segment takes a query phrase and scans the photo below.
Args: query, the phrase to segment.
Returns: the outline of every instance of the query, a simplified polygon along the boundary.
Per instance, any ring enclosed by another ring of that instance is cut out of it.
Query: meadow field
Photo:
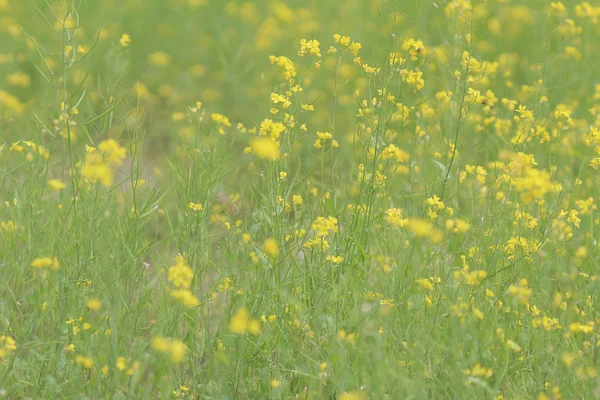
[[[600,191],[600,5],[594,1],[487,0],[0,0],[0,399],[305,399],[352,400],[438,399],[600,399],[600,212],[595,201]]]

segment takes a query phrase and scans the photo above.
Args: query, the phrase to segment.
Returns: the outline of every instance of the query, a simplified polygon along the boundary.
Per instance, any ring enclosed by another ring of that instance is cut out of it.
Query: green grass
[[[0,0],[0,387],[0,399],[148,399],[152,398],[227,399],[590,399],[599,397],[598,210],[600,134],[599,27],[600,9],[588,3],[511,0],[403,1],[348,1],[86,0]]]

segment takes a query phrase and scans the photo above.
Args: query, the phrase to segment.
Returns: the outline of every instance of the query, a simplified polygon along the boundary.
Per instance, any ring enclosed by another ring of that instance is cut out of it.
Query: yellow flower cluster
[[[113,186],[114,176],[114,168],[121,166],[127,154],[127,150],[119,145],[117,141],[113,139],[107,139],[99,144],[98,149],[91,147],[87,147],[85,163],[81,168],[81,176],[90,182],[100,182],[103,186],[108,187]]]
[[[229,331],[235,334],[242,335],[249,333],[253,335],[259,335],[261,331],[261,325],[259,320],[255,320],[250,318],[247,308],[238,308],[234,314],[231,318],[229,324]]]
[[[9,354],[15,351],[16,351],[17,347],[16,342],[12,337],[4,335],[0,336],[0,361],[4,358]]]
[[[41,257],[33,260],[30,265],[34,268],[37,269],[50,268],[48,269],[56,270],[60,269],[60,264],[57,257]]]
[[[182,362],[185,356],[186,350],[186,346],[182,341],[174,339],[157,336],[152,340],[151,345],[152,348],[157,351],[164,354],[169,357],[170,361],[177,364]]]
[[[193,271],[186,262],[184,256],[178,255],[175,259],[175,265],[171,266],[168,271],[168,280],[176,288],[170,291],[170,295],[185,306],[189,308],[195,307],[199,304],[199,300],[194,296],[190,289],[193,278]]]

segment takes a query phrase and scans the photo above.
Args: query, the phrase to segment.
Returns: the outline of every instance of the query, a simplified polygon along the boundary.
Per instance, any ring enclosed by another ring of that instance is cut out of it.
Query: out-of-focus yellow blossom
[[[236,334],[243,335],[247,333],[254,335],[260,334],[261,329],[260,325],[260,321],[256,320],[250,318],[249,314],[246,308],[239,308],[234,314],[231,318],[229,324],[229,331]]]
[[[161,337],[163,336],[158,336],[153,339],[151,343],[151,347],[155,350],[169,357],[170,361],[176,364],[181,363],[185,357],[186,349],[186,345],[181,341],[176,339]]]

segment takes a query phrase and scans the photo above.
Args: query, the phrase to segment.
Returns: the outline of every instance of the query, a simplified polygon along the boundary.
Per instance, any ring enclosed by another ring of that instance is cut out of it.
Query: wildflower
[[[444,209],[445,207],[444,203],[440,200],[438,196],[434,195],[434,196],[427,199],[426,202],[429,207],[429,215],[430,219],[437,219],[438,215],[436,211]]]
[[[422,279],[418,279],[415,281],[419,286],[420,287],[427,290],[434,290],[434,286],[432,280],[425,278],[420,278]]]
[[[412,60],[417,60],[419,55],[424,51],[425,47],[422,41],[411,38],[409,38],[403,41],[402,46],[403,50],[409,51],[411,61]]]
[[[565,366],[570,367],[572,366],[574,359],[573,355],[569,353],[563,353],[561,356],[561,360]]]
[[[320,47],[319,49],[320,43],[316,40],[311,40],[301,39],[300,44],[300,49],[298,52],[298,56],[303,57],[306,55],[314,55],[318,57],[321,57]]]
[[[393,52],[391,52],[388,59],[389,65],[393,65],[392,66],[397,64],[401,65],[405,63],[407,61],[402,57],[397,54],[399,53]]]
[[[522,351],[521,347],[518,344],[511,340],[507,340],[506,342],[507,346],[515,352],[517,353]]]
[[[126,359],[125,357],[119,356],[116,361],[115,365],[119,371],[125,372],[126,375],[131,376],[140,367],[140,363],[137,361],[133,361],[130,359]]]
[[[271,64],[275,64],[280,67],[281,70],[283,70],[283,75],[286,80],[291,80],[296,74],[296,69],[293,63],[289,58],[282,56],[279,57],[275,56],[270,56],[269,59]]]
[[[56,179],[52,179],[48,180],[47,184],[50,189],[54,191],[59,191],[64,189],[65,187],[66,189],[66,184],[60,180]]]
[[[250,146],[253,152],[263,159],[276,160],[280,158],[280,151],[278,143],[270,139],[264,138],[258,138],[250,141]]]
[[[280,386],[281,385],[281,381],[277,379],[274,378],[269,381],[269,384],[271,388],[276,388]]]
[[[445,228],[455,233],[465,233],[469,230],[471,225],[466,221],[461,219],[449,219],[445,221]]]
[[[357,56],[358,52],[362,47],[361,43],[356,42],[352,42],[348,47],[348,48],[355,57]]]
[[[337,336],[339,341],[345,341],[351,344],[352,344],[356,343],[357,337],[358,336],[354,333],[350,333],[343,329],[339,331]]]
[[[168,356],[171,362],[176,364],[182,362],[184,358],[186,350],[185,344],[181,341],[176,339],[167,338],[160,336],[158,336],[153,339],[151,343],[151,347],[155,350]]]
[[[218,113],[212,113],[211,116],[212,121],[216,122],[218,124],[226,127],[230,127],[232,126],[228,118],[228,117]]]
[[[87,154],[84,166],[81,170],[81,175],[86,179],[92,182],[99,181],[103,186],[108,187],[113,185],[113,172],[109,166],[104,161],[101,154],[97,152],[93,152]]]
[[[393,144],[392,143],[381,152],[381,158],[385,160],[394,159],[396,162],[401,163],[408,159],[409,155]]]
[[[92,368],[94,363],[92,358],[80,355],[77,355],[75,360],[77,364],[81,365],[82,367],[86,369],[90,369]]]
[[[148,56],[148,64],[160,67],[165,67],[171,64],[172,60],[172,56],[162,51],[158,51],[153,53]]]
[[[299,205],[303,204],[303,199],[301,195],[296,195],[296,194],[292,196],[292,201],[294,205]]]
[[[398,208],[391,208],[386,211],[385,216],[385,220],[392,225],[398,226],[400,227],[404,227],[408,225],[408,219],[404,218],[403,217],[403,210]]]
[[[369,64],[362,64],[363,71],[368,74],[375,74],[379,73],[381,69],[377,67],[373,67],[368,65]]]
[[[365,400],[366,396],[360,392],[358,391],[350,391],[348,392],[344,392],[338,396],[337,395],[337,400]]]
[[[120,45],[123,47],[128,47],[131,42],[130,34],[124,33],[119,40]]]
[[[260,321],[251,319],[246,308],[239,308],[234,314],[231,318],[229,324],[229,331],[235,334],[243,335],[247,333],[254,335],[258,335],[260,332]]]
[[[277,242],[274,238],[270,238],[264,241],[264,248],[266,253],[273,257],[277,257],[279,254],[279,248]]]
[[[571,333],[589,333],[587,334],[593,333],[595,325],[593,321],[591,321],[587,323],[578,323],[576,322],[569,325],[569,329]]]
[[[101,308],[102,304],[100,300],[98,299],[89,299],[86,304],[88,309],[89,309],[92,311],[97,311]]]
[[[410,231],[418,237],[428,238],[434,243],[440,243],[443,239],[443,233],[427,221],[412,217],[408,218],[407,225],[408,230]]]
[[[37,258],[32,261],[30,265],[34,268],[39,269],[45,268],[49,268],[53,270],[58,270],[60,267],[59,261],[56,257],[50,258],[52,257],[40,257],[42,258]]]
[[[168,271],[168,280],[177,288],[182,288],[189,289],[193,278],[193,271],[185,261],[184,257],[180,255],[175,258],[175,265],[170,267]]]
[[[488,378],[492,376],[493,375],[493,371],[491,368],[487,368],[482,366],[478,363],[470,369],[467,369],[463,371],[464,374],[476,377],[484,378]]]
[[[10,220],[6,222],[4,221],[0,221],[0,228],[5,231],[9,232],[13,232],[17,230],[17,227],[12,220]]]
[[[0,360],[1,360],[9,354],[17,350],[16,342],[12,337],[2,335],[4,336],[0,336]]]
[[[420,91],[425,85],[425,81],[422,76],[423,76],[422,71],[414,70],[407,70],[403,69],[401,72],[402,77],[402,81],[407,83],[413,86],[415,92]]]
[[[9,85],[14,86],[25,87],[29,87],[31,82],[30,76],[26,74],[21,72],[15,72],[17,73],[9,74],[7,77],[7,81]]]
[[[326,259],[328,261],[330,261],[335,264],[340,264],[343,262],[344,258],[341,256],[327,256]]]
[[[286,96],[280,94],[274,93],[272,93],[270,98],[272,103],[278,105],[276,104],[281,104],[281,105],[284,109],[290,107],[292,103],[291,102]]]
[[[188,207],[189,208],[194,211],[200,211],[203,209],[203,205],[199,203],[189,202]]]
[[[528,287],[528,282],[525,278],[520,280],[519,285],[510,285],[508,289],[508,293],[512,296],[517,298],[521,304],[527,304],[528,300],[532,293],[532,289]]]
[[[192,294],[190,290],[186,289],[178,289],[170,291],[170,295],[180,302],[186,307],[191,308],[195,307],[199,304],[199,300]]]
[[[467,285],[474,286],[479,285],[487,276],[487,272],[483,270],[477,270],[473,271],[470,271],[465,273],[465,282]],[[486,288],[486,295],[488,294]],[[492,295],[493,297],[493,292]]]
[[[311,224],[311,228],[315,231],[316,235],[318,238],[322,237],[327,236],[329,232],[338,232],[338,220],[334,217],[330,216],[326,218],[324,217],[319,217]]]

